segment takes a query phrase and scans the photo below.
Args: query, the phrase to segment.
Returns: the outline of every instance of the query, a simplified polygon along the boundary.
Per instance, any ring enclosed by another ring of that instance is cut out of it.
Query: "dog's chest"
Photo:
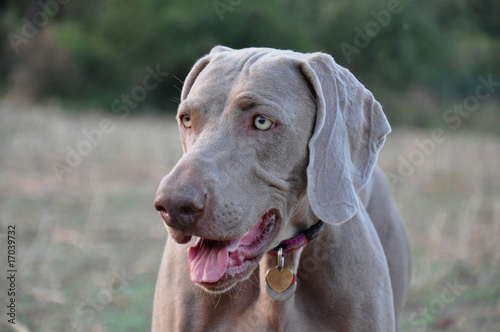
[[[219,312],[214,312],[208,317],[212,317],[214,325],[211,331],[226,331],[249,332],[261,331],[266,332],[274,332],[285,331],[289,332],[302,331],[309,331],[313,326],[315,330],[322,330],[321,324],[311,321],[310,317],[307,317],[305,313],[297,311],[296,308],[292,308],[293,304],[289,305],[285,308],[257,302],[239,314]],[[331,328],[331,324],[323,326],[324,330]],[[233,309],[237,304],[233,303]]]

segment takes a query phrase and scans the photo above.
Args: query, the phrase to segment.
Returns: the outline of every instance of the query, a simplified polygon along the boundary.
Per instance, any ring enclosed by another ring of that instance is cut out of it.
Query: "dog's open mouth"
[[[268,245],[273,239],[277,229],[276,224],[276,211],[272,210],[262,216],[262,218],[244,235],[233,239],[229,241],[222,241],[210,240],[199,238],[194,245],[188,249],[188,260],[190,268],[191,280],[195,283],[201,284],[214,290],[220,288],[230,280],[246,277],[251,273],[261,258],[269,248]]]

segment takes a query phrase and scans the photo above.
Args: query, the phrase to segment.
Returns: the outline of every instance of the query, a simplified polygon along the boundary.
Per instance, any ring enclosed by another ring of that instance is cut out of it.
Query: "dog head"
[[[239,281],[249,277],[267,251],[319,219],[331,224],[338,224],[351,219],[358,209],[357,192],[362,188],[370,176],[380,149],[390,128],[379,104],[349,71],[336,64],[331,56],[321,53],[306,54],[263,48],[236,50],[223,47],[217,47],[196,63],[185,80],[177,116],[184,154],[172,171],[161,180],[154,206],[159,210],[172,238],[181,244],[190,241],[193,236],[197,237],[196,243],[187,251],[192,281],[210,291],[217,292],[226,291]]]

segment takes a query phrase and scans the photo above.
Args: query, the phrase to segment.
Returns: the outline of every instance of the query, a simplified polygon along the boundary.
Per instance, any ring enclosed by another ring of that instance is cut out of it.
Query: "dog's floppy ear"
[[[379,151],[391,129],[379,103],[375,100],[373,96],[348,70],[336,64],[331,56],[321,53],[315,53],[307,56],[306,60],[301,64],[301,71],[311,84],[315,94],[317,106],[315,127],[309,143],[309,164],[307,170],[307,192],[312,210],[317,217],[325,222],[333,224],[340,224],[352,218],[358,209],[358,198],[357,194],[367,182],[375,165]]]
[[[225,46],[218,45],[218,46],[213,47],[211,51],[210,50],[210,54],[213,54],[223,52],[227,52],[234,51],[233,49]]]
[[[197,61],[194,65],[191,70],[188,74],[183,85],[182,91],[181,94],[181,101],[186,99],[195,81],[203,69],[207,66],[210,61],[210,55],[206,55]]]
[[[194,65],[191,70],[188,74],[182,88],[181,96],[181,100],[185,100],[187,97],[195,81],[199,75],[203,70],[209,63],[212,55],[217,53],[224,52],[233,51],[233,49],[223,46],[215,46],[208,55],[206,55],[198,60]]]

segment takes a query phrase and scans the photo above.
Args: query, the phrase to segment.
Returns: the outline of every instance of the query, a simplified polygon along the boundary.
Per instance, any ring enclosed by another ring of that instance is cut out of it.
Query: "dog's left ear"
[[[391,129],[380,105],[369,91],[346,69],[336,64],[331,56],[321,53],[306,55],[305,61],[301,61],[300,69],[311,85],[316,98],[317,106],[315,127],[309,143],[309,164],[307,170],[307,194],[314,214],[326,223],[339,224],[352,218],[358,209],[358,193],[369,179],[377,160],[378,153]]]

